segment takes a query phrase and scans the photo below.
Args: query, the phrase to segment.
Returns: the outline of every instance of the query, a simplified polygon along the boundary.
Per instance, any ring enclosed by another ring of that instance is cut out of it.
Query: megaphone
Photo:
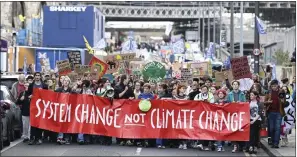
[[[114,89],[112,87],[108,86],[106,90],[105,96],[109,98],[113,98],[115,93],[114,94]]]

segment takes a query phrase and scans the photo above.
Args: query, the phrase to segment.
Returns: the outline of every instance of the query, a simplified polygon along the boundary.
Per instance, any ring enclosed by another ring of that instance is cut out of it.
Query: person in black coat
[[[39,72],[35,72],[34,75],[34,81],[29,85],[28,90],[28,98],[31,99],[32,99],[33,93],[33,89],[35,88],[48,89],[47,85],[43,83],[42,79],[41,78],[41,73]],[[42,130],[38,128],[31,126],[30,134],[30,138],[29,145],[31,145],[38,144],[38,145],[42,144]]]
[[[126,75],[122,75],[120,78],[120,81],[118,85],[116,86],[115,87],[115,92],[114,99],[134,99],[134,93],[132,88],[128,86],[129,79],[128,79]],[[134,144],[129,139],[117,138],[117,143],[119,143],[121,145],[128,145],[130,146]]]

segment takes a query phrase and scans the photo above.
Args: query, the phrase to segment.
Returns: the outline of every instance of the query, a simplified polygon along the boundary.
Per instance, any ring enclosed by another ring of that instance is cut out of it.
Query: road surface
[[[1,156],[235,156],[269,156],[260,148],[257,155],[250,155],[247,153],[242,152],[238,153],[231,153],[232,147],[225,147],[225,152],[209,151],[198,151],[200,150],[190,148],[186,150],[182,150],[174,148],[159,149],[157,148],[143,148],[131,146],[132,147],[126,146],[119,146],[114,144],[110,146],[104,146],[96,144],[84,145],[79,145],[75,143],[68,145],[59,145],[52,143],[44,143],[41,145],[35,145],[31,146],[22,142],[22,140],[19,140],[12,143],[10,147],[4,148],[1,152]]]

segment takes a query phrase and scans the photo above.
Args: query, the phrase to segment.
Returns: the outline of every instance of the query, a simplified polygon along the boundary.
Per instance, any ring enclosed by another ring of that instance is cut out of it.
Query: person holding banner
[[[63,76],[65,77],[60,77],[61,83],[63,84],[61,84],[62,86],[55,90],[57,91],[54,92],[65,93],[72,93],[72,89],[70,87],[71,80],[70,79],[68,76]],[[59,144],[70,144],[70,135],[68,134],[58,133],[57,142]]]
[[[188,97],[189,95],[189,100],[194,100],[195,96],[199,94],[200,93],[199,88],[199,79],[198,78],[194,78],[193,81],[190,92],[189,91]]]
[[[227,98],[227,102],[231,103],[232,102],[246,102],[246,98],[245,93],[239,90],[240,84],[240,82],[235,80],[231,83],[233,91],[232,89],[232,91],[228,93]],[[233,148],[232,153],[239,152],[237,151],[242,151],[245,143],[243,142],[235,142]]]
[[[129,80],[127,76],[126,75],[122,75],[119,80],[119,84],[115,86],[115,94],[114,98],[117,99],[134,99],[134,94],[132,88],[131,89],[128,85]],[[120,145],[126,145],[130,146],[134,144],[129,139],[117,138],[117,143],[118,141]]]
[[[144,84],[143,89],[143,93],[141,93],[138,97],[138,99],[145,100],[153,100],[154,98],[154,96],[151,91],[152,91],[151,88],[150,84],[149,83],[145,83],[147,84]],[[144,139],[145,140],[141,139],[139,140],[135,140],[137,145],[137,146],[141,146],[148,147],[149,145],[149,144],[148,140]],[[159,141],[159,144],[163,145],[162,144],[162,140],[161,142]]]
[[[33,89],[36,88],[48,89],[47,85],[43,83],[43,82],[41,78],[41,74],[40,72],[36,72],[35,74],[34,72],[34,81],[29,85],[28,90],[28,98],[31,99],[32,99]],[[31,145],[37,144],[38,145],[42,144],[42,130],[36,127],[32,127],[31,125],[30,134],[30,140],[28,144]]]
[[[215,103],[218,105],[225,105],[223,104],[227,103],[226,98],[227,94],[225,90],[224,89],[220,89],[216,91],[216,94],[218,98],[216,99]],[[223,141],[217,141],[217,150],[218,152],[225,151],[224,148],[224,146],[225,142]]]
[[[198,94],[194,99],[194,100],[203,101],[211,103],[215,103],[215,100],[213,95],[209,90],[208,86],[204,85],[201,88],[201,93]],[[199,143],[201,144],[197,145],[196,144],[193,146],[202,150],[208,151],[210,150],[209,148],[210,144],[212,146],[212,150],[214,150],[215,149],[214,144],[211,144],[211,141],[205,140],[200,140]]]

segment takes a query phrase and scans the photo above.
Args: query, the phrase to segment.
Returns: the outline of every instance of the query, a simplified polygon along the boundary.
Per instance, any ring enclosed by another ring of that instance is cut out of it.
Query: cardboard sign
[[[235,58],[231,59],[231,64],[233,76],[235,80],[238,80],[244,78],[251,78],[252,76],[251,72],[250,71],[250,67],[248,62],[248,58],[245,56],[237,58]]]
[[[215,80],[216,86],[222,86],[222,84],[225,80],[225,75],[229,76],[228,77],[229,82],[231,83],[233,80],[233,75],[231,70],[227,70],[229,71],[215,72]]]
[[[188,83],[188,81],[193,79],[191,70],[187,68],[183,68],[182,70],[181,68],[181,76],[180,81],[184,83]]]
[[[209,70],[208,65],[209,67],[209,62],[201,62],[199,63],[191,63],[191,66],[190,66],[192,70],[192,76],[195,77],[201,77],[206,75],[210,75],[208,74]]]
[[[175,71],[179,71],[182,66],[182,64],[177,62],[176,62],[172,64],[172,70]]]
[[[84,73],[91,72],[91,66],[87,65],[75,65],[74,70],[76,73]]]
[[[150,82],[159,82],[163,80],[166,74],[165,66],[162,63],[154,61],[153,62],[147,63],[144,67],[142,71],[142,72],[144,79],[145,79]]]
[[[80,51],[69,51],[68,53],[67,51],[68,58],[71,65],[71,68],[74,69],[75,65],[80,65],[82,64],[81,60],[81,56]]]
[[[71,66],[68,59],[67,60],[57,61],[56,65],[57,64],[58,71],[60,76],[65,75],[66,75],[72,71],[71,68]]]

